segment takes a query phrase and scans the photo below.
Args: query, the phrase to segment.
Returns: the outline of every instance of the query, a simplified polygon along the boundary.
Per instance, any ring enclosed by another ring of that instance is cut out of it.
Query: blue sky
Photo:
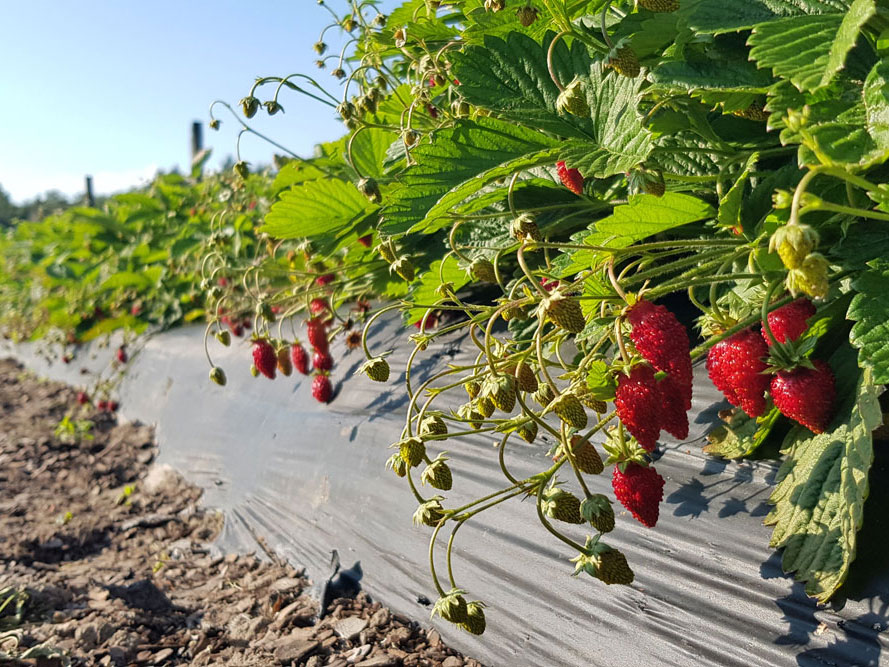
[[[191,121],[208,121],[208,104],[219,97],[235,106],[257,76],[308,73],[336,95],[340,83],[326,70],[317,70],[312,45],[332,16],[313,0],[144,0],[83,0],[0,0],[4,22],[0,45],[0,186],[18,202],[53,188],[71,195],[82,191],[84,174],[93,174],[96,192],[107,193],[144,182],[158,169],[187,168]],[[255,127],[296,152],[307,155],[316,143],[339,137],[344,130],[331,109],[303,96],[287,93],[280,99],[287,113],[269,118],[262,112],[254,119]],[[205,146],[213,148],[212,169],[235,151],[236,123],[223,115],[219,133],[204,127]],[[253,137],[244,137],[241,156],[254,163],[269,162],[274,150]],[[330,29],[324,37],[334,50],[346,42],[340,29]],[[341,17],[346,11],[346,0],[325,0]],[[389,0],[382,4],[390,9],[397,2]]]

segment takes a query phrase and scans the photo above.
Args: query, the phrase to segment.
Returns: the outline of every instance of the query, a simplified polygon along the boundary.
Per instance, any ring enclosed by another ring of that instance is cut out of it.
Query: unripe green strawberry
[[[397,258],[390,266],[390,271],[394,272],[407,282],[413,281],[415,276],[415,268],[407,256],[402,256]]]
[[[791,269],[788,273],[786,283],[788,290],[795,296],[801,292],[813,298],[826,298],[829,288],[828,274],[829,264],[826,258],[821,253],[810,253],[798,268]]]
[[[249,168],[247,162],[242,159],[234,164],[233,169],[234,171],[241,179],[246,180],[249,175]]]
[[[529,443],[533,443],[536,438],[538,431],[538,423],[532,419],[527,422],[518,428],[517,431],[518,435],[524,440]]]
[[[594,528],[601,533],[609,532],[613,530],[615,525],[615,515],[610,501],[604,494],[593,494],[581,503],[581,514],[587,522],[588,520]]]
[[[363,178],[358,181],[357,186],[358,190],[370,201],[376,203],[380,203],[382,200],[382,196],[380,188],[376,180],[372,178]]]
[[[278,370],[285,376],[291,376],[293,369],[292,361],[290,355],[290,347],[285,345],[279,348],[276,353]]]
[[[216,339],[223,345],[227,347],[231,342],[231,336],[228,330],[218,331],[215,335]]]
[[[487,395],[496,408],[508,413],[514,409],[516,398],[516,382],[515,378],[507,374],[502,374],[498,376],[489,378],[486,382]]]
[[[270,100],[264,103],[264,105],[266,108],[268,115],[274,115],[280,111],[283,111],[283,107],[275,100]]]
[[[752,121],[763,122],[768,121],[770,114],[769,112],[765,111],[763,101],[755,101],[748,106],[747,108],[733,111],[732,114],[739,117]]]
[[[420,139],[420,135],[417,131],[412,129],[408,129],[403,132],[402,137],[404,145],[408,148],[412,148],[417,145]]]
[[[425,443],[418,437],[410,437],[398,442],[400,456],[410,468],[418,465],[422,462],[426,452]]]
[[[649,11],[657,13],[667,13],[677,11],[680,6],[679,0],[637,0],[639,5]]]
[[[475,281],[497,283],[494,266],[488,259],[480,258],[473,261],[469,268],[469,273]]]
[[[571,450],[578,469],[582,472],[588,474],[599,474],[603,471],[604,467],[601,457],[593,445],[588,440],[576,435],[571,438]]]
[[[529,214],[522,214],[513,220],[510,225],[510,234],[517,240],[521,242],[530,241],[540,241],[542,237],[538,226],[533,216]]]
[[[481,635],[485,632],[486,626],[486,621],[482,603],[478,601],[472,601],[467,603],[467,617],[465,621],[459,624],[461,628],[474,635]]]
[[[638,58],[631,47],[626,45],[620,47],[613,51],[608,60],[608,65],[621,75],[630,78],[635,78],[640,74],[641,68]]]
[[[555,398],[555,394],[547,382],[545,382],[540,384],[537,391],[533,395],[534,400],[542,407],[547,407]]]
[[[313,46],[314,51],[319,55],[323,55],[327,50],[327,46],[324,42],[318,41]]]
[[[658,197],[662,197],[666,191],[665,183],[662,176],[658,178],[646,179],[643,182],[643,188],[646,193]]]
[[[433,615],[438,615],[445,620],[457,624],[468,621],[468,610],[467,603],[462,594],[465,592],[458,589],[451,589],[448,593],[439,598],[436,602],[433,608]]]
[[[575,386],[572,390],[584,406],[600,414],[605,413],[607,406],[605,402],[594,397],[587,387],[581,385],[579,386]]]
[[[407,466],[399,453],[395,453],[387,460],[386,467],[392,469],[395,474],[399,477],[405,477],[407,473]]]
[[[477,411],[473,402],[465,404],[458,408],[457,415],[462,419],[468,420],[469,424],[473,429],[477,430],[481,428],[484,416]]]
[[[447,491],[452,488],[452,473],[445,461],[448,460],[440,454],[435,460],[424,469],[421,475],[421,479],[424,484],[429,484],[434,488]]]
[[[503,10],[506,6],[506,0],[485,0],[484,7],[487,12],[498,12]]]
[[[478,399],[475,402],[475,407],[479,414],[480,414],[485,418],[491,417],[496,407],[493,402],[488,396],[480,395]]]
[[[574,524],[580,524],[585,522],[580,513],[580,500],[572,494],[560,488],[555,488],[548,491],[544,497],[543,506],[544,513],[551,518],[564,522]]]
[[[603,551],[598,554],[597,572],[596,576],[602,581],[607,584],[620,584],[627,585],[633,582],[634,578],[634,574],[629,565],[623,553],[616,549],[610,548],[607,550]]]
[[[528,5],[526,5],[519,8],[516,12],[516,16],[523,27],[528,27],[536,21],[538,16],[538,11],[534,8]]]
[[[563,422],[577,429],[585,428],[588,422],[588,417],[582,405],[577,397],[570,393],[562,393],[548,406],[547,411],[556,413]]]
[[[350,15],[345,17],[342,23],[343,29],[347,32],[352,32],[356,26],[356,22],[354,16]]]
[[[514,372],[517,387],[520,391],[531,393],[536,392],[539,386],[537,377],[532,368],[524,361],[520,361],[516,366]]]
[[[448,431],[447,425],[439,414],[433,413],[428,413],[421,422],[419,429],[420,435],[447,435]]]
[[[440,522],[443,517],[443,509],[440,503],[441,497],[437,496],[420,505],[414,514],[413,520],[416,525],[425,525],[434,527]]]
[[[240,106],[245,117],[252,118],[257,112],[259,108],[259,100],[255,97],[251,95],[243,98],[240,101]]]
[[[777,229],[770,238],[769,245],[769,252],[777,252],[786,268],[791,269],[800,268],[807,257],[812,253],[819,243],[819,235],[810,225],[789,224]]]
[[[210,379],[215,383],[221,386],[225,386],[227,382],[226,376],[223,370],[219,367],[215,366],[211,368],[209,375]]]
[[[390,374],[390,368],[388,362],[382,357],[376,357],[366,361],[360,368],[358,372],[366,374],[371,379],[377,382],[386,382]]]
[[[575,299],[565,295],[557,289],[547,297],[542,300],[539,312],[544,314],[550,320],[559,327],[571,333],[579,333],[584,330],[586,323],[579,302]]]
[[[559,113],[568,114],[580,117],[588,118],[590,114],[590,109],[587,102],[586,92],[583,87],[582,81],[576,76],[558,96],[556,103],[556,108]]]
[[[259,373],[259,369],[254,365],[256,364],[252,364],[250,368],[250,372],[253,377],[258,377]]]
[[[478,395],[481,389],[481,385],[477,381],[472,380],[465,382],[463,386],[470,399],[470,400],[474,400]]]
[[[396,250],[393,241],[388,238],[381,238],[380,242],[376,249],[384,260],[390,264],[396,261]]]

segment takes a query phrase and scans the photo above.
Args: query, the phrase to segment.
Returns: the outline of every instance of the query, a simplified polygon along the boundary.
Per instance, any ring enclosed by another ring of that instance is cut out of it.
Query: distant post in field
[[[200,180],[202,169],[197,173],[195,173],[195,168],[201,160],[203,156],[203,138],[202,123],[199,121],[193,121],[191,127],[191,154],[192,176]]]
[[[91,175],[85,175],[85,192],[84,199],[86,204],[91,207],[95,206],[95,201],[93,191],[93,181]]]

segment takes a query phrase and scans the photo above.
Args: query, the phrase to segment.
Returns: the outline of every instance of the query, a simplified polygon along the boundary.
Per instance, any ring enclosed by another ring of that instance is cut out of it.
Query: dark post
[[[92,176],[86,174],[85,179],[85,201],[88,206],[93,207],[95,203],[93,191],[93,183]]]
[[[202,125],[200,121],[195,121],[192,123],[191,136],[191,156],[192,160],[203,150]]]

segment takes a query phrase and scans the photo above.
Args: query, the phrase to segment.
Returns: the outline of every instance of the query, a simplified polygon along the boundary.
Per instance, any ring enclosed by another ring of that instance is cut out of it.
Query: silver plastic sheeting
[[[617,527],[605,540],[625,553],[637,576],[632,586],[607,586],[585,575],[573,577],[572,553],[538,524],[533,501],[514,499],[476,517],[462,528],[456,541],[454,568],[458,585],[487,604],[488,631],[479,639],[435,618],[432,622],[452,645],[492,666],[599,665],[605,667],[720,665],[751,667],[889,664],[889,584],[887,452],[878,446],[858,555],[849,580],[830,606],[821,609],[780,568],[780,555],[768,547],[770,529],[761,525],[778,462],[774,460],[723,462],[701,453],[703,438],[725,405],[698,366],[690,438],[685,443],[667,442],[659,450],[658,470],[667,480],[657,528],[643,528],[617,505]],[[132,362],[120,390],[124,417],[156,424],[161,458],[205,490],[205,502],[224,511],[226,520],[220,546],[232,550],[255,550],[257,536],[317,580],[327,577],[331,551],[337,549],[345,567],[360,561],[364,590],[395,610],[426,622],[435,593],[428,571],[429,528],[411,525],[415,502],[405,481],[384,468],[403,426],[406,404],[402,370],[412,345],[394,318],[381,318],[369,338],[372,350],[391,350],[392,378],[385,386],[354,375],[364,356],[333,345],[335,399],[328,407],[316,403],[310,393],[311,378],[298,375],[273,381],[251,377],[249,344],[239,339],[228,350],[211,341],[211,352],[229,376],[226,388],[210,384],[198,327],[171,331],[152,338]],[[505,486],[492,436],[483,434],[444,443],[456,481],[446,506],[457,506]],[[456,340],[432,346],[415,363],[413,381],[418,383],[450,362],[471,362],[474,356]],[[506,462],[517,477],[546,469],[548,443],[529,444],[511,439]],[[83,355],[71,365],[46,365],[29,345],[7,349],[38,372],[78,385]],[[607,473],[587,479],[591,490],[613,497]],[[85,361],[95,368],[105,365],[113,347]],[[584,542],[584,528],[559,525],[577,541]],[[442,548],[436,552],[439,574],[446,580]]]

